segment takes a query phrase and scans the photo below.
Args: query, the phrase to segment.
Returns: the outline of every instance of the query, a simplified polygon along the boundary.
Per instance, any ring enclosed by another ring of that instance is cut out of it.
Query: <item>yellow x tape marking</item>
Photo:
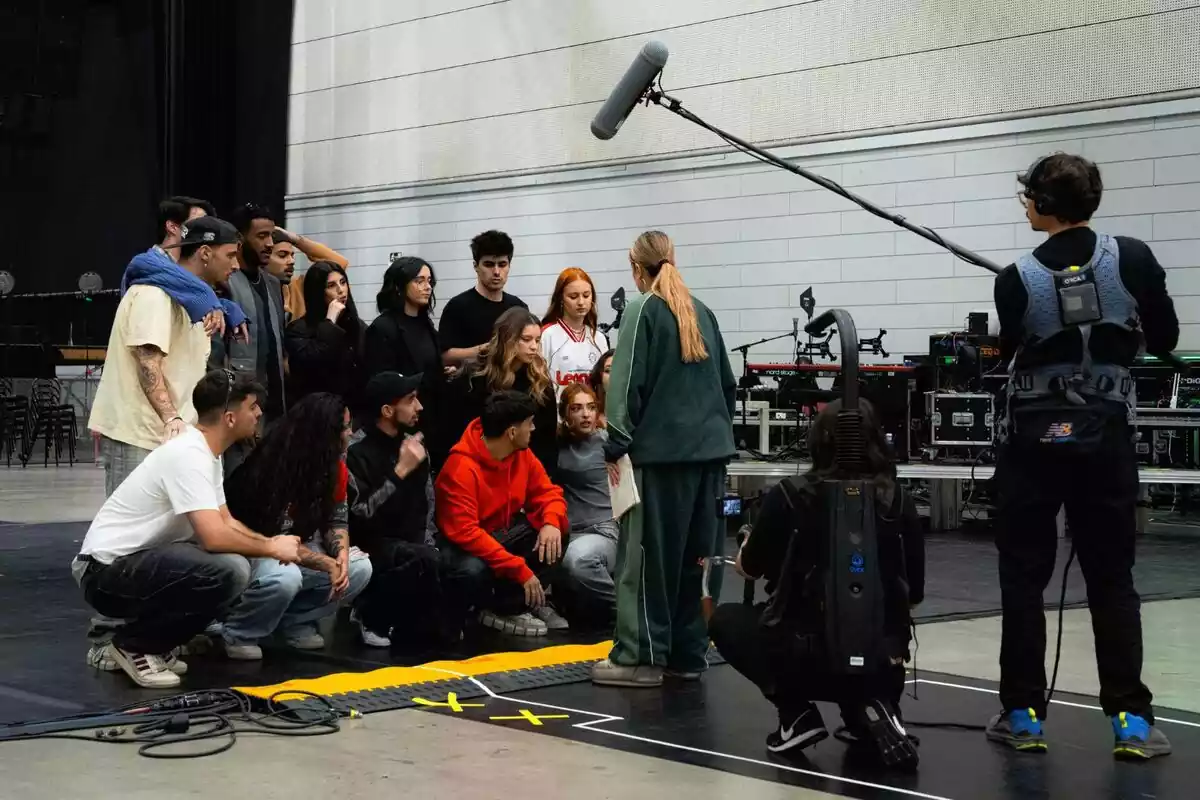
[[[536,726],[541,726],[544,719],[566,719],[569,715],[565,714],[551,715],[536,715],[526,709],[521,709],[519,715],[515,716],[493,716],[488,718],[491,720],[525,720]]]
[[[450,692],[447,697],[447,702],[440,702],[428,700],[421,698],[413,698],[413,702],[419,705],[430,707],[448,707],[454,712],[462,712],[465,707],[484,707],[483,703],[459,703],[456,693]]]

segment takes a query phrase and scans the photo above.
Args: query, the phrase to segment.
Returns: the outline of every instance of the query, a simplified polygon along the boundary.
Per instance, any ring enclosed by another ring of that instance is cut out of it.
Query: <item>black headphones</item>
[[[1045,216],[1054,216],[1057,209],[1057,202],[1053,195],[1041,186],[1043,167],[1050,156],[1044,156],[1037,159],[1024,174],[1023,182],[1025,195],[1033,204],[1035,211],[1039,214]]]

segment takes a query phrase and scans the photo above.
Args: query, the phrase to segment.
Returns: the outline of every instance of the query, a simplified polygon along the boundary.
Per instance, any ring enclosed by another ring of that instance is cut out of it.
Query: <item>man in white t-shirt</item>
[[[108,499],[97,514],[71,567],[88,603],[101,614],[123,620],[109,643],[96,646],[101,652],[89,654],[89,663],[121,668],[141,687],[166,688],[177,686],[187,666],[176,657],[177,649],[225,614],[246,588],[251,573],[247,558],[270,558],[293,564],[299,559],[299,539],[294,536],[263,537],[233,519],[224,502],[222,454],[230,445],[253,434],[262,413],[257,401],[266,391],[247,376],[240,377],[227,370],[212,370],[197,383],[190,397],[199,421],[149,454]]]

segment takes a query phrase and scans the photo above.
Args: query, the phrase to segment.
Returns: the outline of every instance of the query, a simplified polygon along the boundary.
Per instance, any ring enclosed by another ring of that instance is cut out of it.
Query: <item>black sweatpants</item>
[[[125,621],[114,632],[112,641],[119,649],[138,654],[162,655],[187,642],[202,632],[210,622],[223,618],[245,589],[250,579],[250,563],[240,555],[211,553],[192,543],[174,543],[145,550],[116,559],[110,566],[91,561],[80,582],[86,601],[101,614]]]
[[[369,554],[373,569],[371,581],[357,603],[359,618],[365,628],[380,635],[399,634],[410,634],[421,640],[438,634],[446,610],[439,578],[440,552],[432,546],[393,539],[386,539],[371,544]]]
[[[442,555],[442,583],[448,605],[464,618],[469,609],[488,609],[505,616],[517,615],[528,610],[522,585],[515,581],[497,577],[483,560],[466,552],[453,543],[443,540],[440,544]],[[537,550],[539,531],[532,526],[521,516],[507,529],[492,534],[510,553],[523,559],[546,589],[562,581],[562,558],[552,565],[539,562]],[[569,535],[565,530],[562,534],[562,548],[565,553]]]
[[[822,659],[801,659],[782,641],[769,634],[759,625],[764,604],[753,606],[731,603],[718,606],[709,622],[709,634],[721,655],[731,666],[757,686],[766,698],[778,708],[781,718],[795,717],[813,701],[836,702],[843,708],[843,719],[850,720],[855,718],[846,712],[849,708],[870,699],[885,699],[898,709],[905,684],[905,669],[901,663],[871,682],[857,678],[838,678],[830,675]]]
[[[999,524],[996,537],[1003,608],[1000,699],[1005,710],[1031,708],[1046,718],[1046,626],[1043,594],[1053,574],[1058,544],[1055,516],[1063,506],[1086,585],[1095,643],[1102,709],[1111,716],[1123,711],[1136,714],[1153,722],[1151,693],[1141,680],[1143,653],[1139,597],[1133,585],[1138,484],[1136,458],[1130,430],[1123,419],[1114,419],[1105,430],[1097,454],[1073,458],[1009,444],[1000,449],[995,479],[999,494]]]

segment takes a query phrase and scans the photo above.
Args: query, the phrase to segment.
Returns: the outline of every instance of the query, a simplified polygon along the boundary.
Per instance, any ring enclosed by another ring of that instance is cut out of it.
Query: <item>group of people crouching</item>
[[[612,512],[599,404],[602,388],[576,382],[560,393],[559,457],[554,480],[530,448],[539,408],[528,391],[493,391],[432,477],[420,423],[422,376],[383,372],[368,381],[363,425],[357,430],[340,396],[312,393],[290,408],[225,481],[222,454],[257,431],[265,391],[252,377],[215,369],[199,381],[191,396],[199,422],[149,454],[107,500],[90,527],[71,569],[89,604],[104,617],[93,621],[88,662],[99,669],[122,670],[141,687],[175,687],[186,670],[182,651],[214,645],[234,660],[262,659],[261,643],[275,636],[287,647],[310,651],[326,645],[317,623],[348,604],[364,645],[388,648],[393,637],[445,646],[460,640],[469,615],[484,626],[527,637],[569,627],[568,618],[586,626],[611,627],[615,601],[613,581],[618,535]]]

